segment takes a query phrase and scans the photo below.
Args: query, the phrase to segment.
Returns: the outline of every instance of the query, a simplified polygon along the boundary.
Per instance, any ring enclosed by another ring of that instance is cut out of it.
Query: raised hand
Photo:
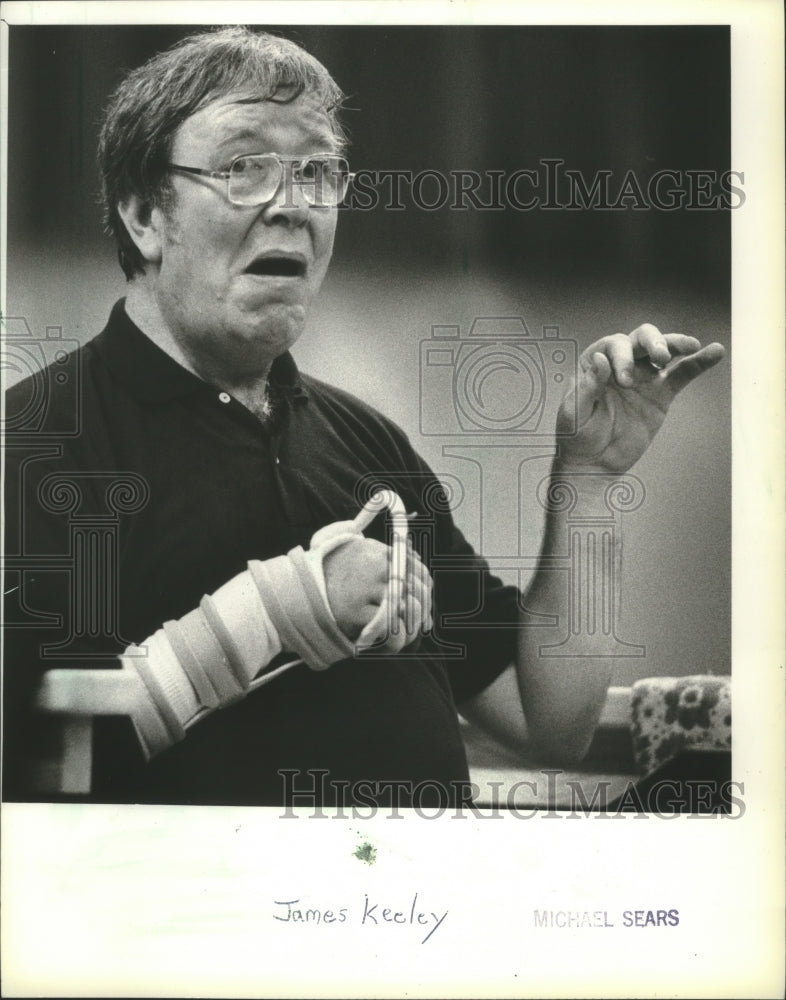
[[[676,333],[663,334],[654,326],[645,323],[628,335],[617,334],[595,341],[580,357],[578,382],[568,392],[557,416],[557,432],[567,435],[560,438],[557,466],[562,471],[592,471],[621,474],[631,468],[646,450],[662,424],[673,399],[688,383],[723,359],[725,352],[721,344],[713,343],[703,348],[696,338]],[[570,427],[569,416],[576,407],[576,435],[566,434]]]

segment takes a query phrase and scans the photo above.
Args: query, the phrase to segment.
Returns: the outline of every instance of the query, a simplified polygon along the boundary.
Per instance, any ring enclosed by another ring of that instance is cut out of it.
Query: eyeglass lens
[[[258,205],[270,200],[275,196],[284,174],[284,167],[279,158],[271,154],[241,156],[233,162],[230,170],[228,195],[231,202],[240,205]],[[337,205],[344,197],[349,179],[347,163],[342,157],[327,155],[307,158],[294,162],[289,174],[302,191],[307,201],[314,205]]]

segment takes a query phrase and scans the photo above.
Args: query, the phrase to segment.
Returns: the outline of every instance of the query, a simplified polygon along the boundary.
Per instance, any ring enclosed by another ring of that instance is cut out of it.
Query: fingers
[[[636,380],[636,363],[644,360],[656,369],[664,368],[671,360],[671,353],[667,339],[656,327],[650,324],[643,324],[628,335],[616,334],[606,338],[600,342],[604,349],[596,352],[607,357],[614,379],[618,385],[624,388],[631,388]],[[698,340],[693,348],[698,347]]]
[[[406,564],[402,575],[401,568],[401,550],[393,546],[390,556],[390,577],[388,583],[390,608],[395,609],[404,623],[405,630],[410,632],[422,629],[427,632],[432,627],[431,610],[433,583],[430,573],[412,546],[411,538],[407,536],[404,552]],[[420,606],[417,615],[419,624],[412,625],[413,614],[411,603],[413,599]]]
[[[406,560],[404,575],[398,574],[399,564],[395,545],[390,549],[389,562],[389,577],[378,607],[370,617],[357,640],[358,650],[374,646],[381,652],[395,654],[415,640],[418,635],[430,631],[433,627],[432,608],[433,582],[430,574],[412,546],[411,539],[407,538],[404,553]]]
[[[386,609],[386,614],[383,620],[387,622],[389,630],[397,634],[400,630],[398,618],[400,608],[406,596],[408,577],[408,557],[409,537],[399,534],[394,534],[392,545],[389,550],[388,571],[388,579],[383,604]]]
[[[635,360],[646,359],[653,367],[660,368],[665,367],[671,359],[671,352],[668,337],[663,335],[658,328],[651,324],[643,324],[630,334],[629,339],[631,343]],[[693,344],[690,349],[695,350],[700,346],[698,341],[694,338],[681,338]]]
[[[605,355],[611,367],[611,373],[618,384],[623,387],[631,387],[634,382],[634,343],[633,335],[627,336],[619,333],[607,338]]]
[[[430,617],[430,610],[433,593],[433,580],[431,574],[414,549],[410,538],[408,540],[409,559],[408,566],[408,587],[420,596],[425,606],[429,608],[429,619]]]
[[[688,356],[680,358],[669,370],[666,377],[670,387],[675,394],[679,392],[699,375],[716,365],[725,355],[725,349],[719,343],[713,343]]]
[[[432,609],[433,583],[431,576],[415,552],[411,550],[410,572],[408,574],[405,602],[404,627],[410,641],[421,632],[430,632],[433,627]]]
[[[665,334],[665,339],[671,353],[672,357],[676,355],[684,355],[693,353],[701,349],[701,343],[697,338],[676,333]]]
[[[642,324],[628,335],[614,334],[593,343],[583,354],[581,358],[583,399],[579,399],[581,421],[582,417],[581,408],[591,406],[603,387],[611,381],[622,388],[631,388],[644,378],[650,378],[657,372],[668,368],[677,360],[681,369],[684,365],[683,359],[688,356],[701,355],[697,365],[688,366],[680,375],[669,382],[676,392],[700,373],[718,362],[723,356],[723,348],[718,343],[702,350],[698,338],[677,333],[664,334],[652,324]]]
[[[401,591],[389,584],[383,603],[386,607],[389,630],[392,635],[403,638],[405,645],[414,640],[417,635],[430,631],[433,627],[432,606],[433,582],[430,574],[412,546],[411,539],[407,538],[407,570]]]

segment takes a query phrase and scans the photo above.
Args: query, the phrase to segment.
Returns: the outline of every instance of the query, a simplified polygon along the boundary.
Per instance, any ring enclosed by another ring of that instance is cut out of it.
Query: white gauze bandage
[[[353,655],[356,647],[341,631],[329,607],[323,569],[324,557],[342,545],[358,540],[361,528],[349,521],[328,525],[313,536],[308,552],[298,546],[285,555],[268,560],[249,562],[248,569],[200,601],[200,606],[177,621],[170,621],[139,646],[130,646],[121,657],[123,668],[141,678],[132,719],[143,750],[149,759],[185,737],[187,729],[211,711],[228,706],[247,694],[261,670],[283,650],[294,652],[308,666],[318,671]]]

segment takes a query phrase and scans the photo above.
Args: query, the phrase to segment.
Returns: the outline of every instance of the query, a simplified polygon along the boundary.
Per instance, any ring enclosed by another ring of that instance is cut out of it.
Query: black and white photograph
[[[3,406],[3,989],[6,996],[777,996],[782,989],[782,607],[783,225],[782,140],[782,12],[773,4],[691,5],[635,17],[621,4],[577,15],[575,5],[498,4],[486,19],[472,5],[369,5],[229,4],[61,5],[4,5]]]

